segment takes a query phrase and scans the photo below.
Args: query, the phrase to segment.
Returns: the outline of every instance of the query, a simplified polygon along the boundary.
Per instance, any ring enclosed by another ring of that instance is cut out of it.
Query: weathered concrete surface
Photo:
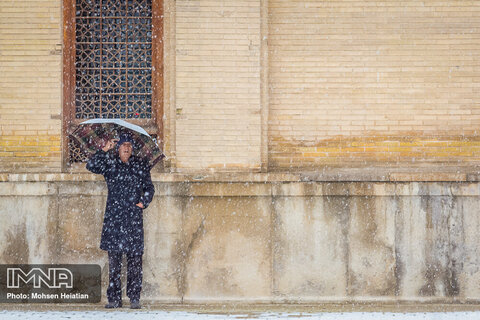
[[[347,267],[344,263],[348,253],[348,245],[344,225],[348,220],[348,213],[345,209],[343,197],[326,197],[326,198],[307,196],[305,197],[280,197],[274,201],[275,205],[274,236],[274,268],[273,281],[274,289],[273,294],[277,299],[314,300],[318,298],[318,294],[320,291],[325,299],[341,299],[345,297],[347,292]]]
[[[176,197],[168,197],[156,196],[148,208],[144,212],[145,240],[144,269],[144,279],[143,294],[146,299],[158,299],[162,301],[180,302],[182,298],[179,287],[182,280],[181,276],[182,264],[181,265],[182,258],[177,249],[181,244],[183,203],[182,198]]]
[[[371,296],[376,297],[394,296],[395,292],[395,254],[394,247],[395,235],[394,231],[395,211],[391,211],[392,207],[389,200],[383,197],[368,196],[364,197],[352,196],[348,198],[350,213],[350,220],[345,227],[348,231],[348,255],[347,259],[348,263],[348,296],[359,297]]]
[[[272,260],[270,246],[271,242],[270,199],[262,197],[194,197],[186,199],[184,218],[183,240],[181,250],[184,261],[183,290],[185,300],[189,301],[208,300],[267,300],[270,296],[271,268]]]
[[[463,272],[458,275],[460,283],[460,291],[465,298],[470,299],[480,299],[480,215],[480,209],[478,199],[474,197],[466,197],[460,200],[463,217],[463,234],[465,243],[461,244],[464,249],[463,254]]]
[[[57,221],[55,204],[51,197],[41,196],[36,197],[30,196],[15,196],[11,197],[0,197],[0,223],[2,231],[0,233],[0,244],[2,251],[0,258],[1,263],[47,263],[55,258],[55,232]]]
[[[229,301],[274,303],[279,302],[301,303],[335,301],[407,301],[474,302],[480,300],[480,223],[478,217],[480,202],[480,182],[323,182],[277,181],[259,182],[155,182],[157,192],[151,205],[144,213],[145,227],[144,284],[143,295],[147,300],[172,303],[218,302]],[[79,181],[68,179],[64,181],[8,181],[0,183],[0,262],[5,263],[94,263],[101,265],[104,284],[107,278],[106,254],[98,248],[106,194],[105,183],[92,178]]]
[[[396,294],[402,298],[406,298],[418,296],[424,282],[424,277],[426,270],[425,257],[425,242],[427,238],[426,217],[426,212],[421,206],[421,198],[413,196],[403,196],[395,198],[396,215],[395,234],[396,244],[395,248],[396,258],[396,273],[398,278]]]

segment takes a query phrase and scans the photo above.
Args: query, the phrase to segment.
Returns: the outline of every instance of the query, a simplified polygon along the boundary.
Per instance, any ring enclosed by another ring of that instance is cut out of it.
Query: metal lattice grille
[[[69,155],[69,162],[72,163],[86,162],[87,161],[89,156],[82,148],[77,141],[76,142],[73,138],[69,137],[68,141]]]
[[[76,26],[75,85],[75,119],[104,118],[152,119],[152,0],[76,0],[76,9],[75,22]]]

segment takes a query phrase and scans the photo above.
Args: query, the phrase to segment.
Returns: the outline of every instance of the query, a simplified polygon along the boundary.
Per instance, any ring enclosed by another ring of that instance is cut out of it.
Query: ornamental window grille
[[[146,127],[154,136],[159,126],[157,122],[160,98],[155,88],[160,88],[161,73],[155,73],[155,66],[161,65],[159,52],[161,45],[153,43],[152,38],[161,39],[161,2],[154,0],[64,0],[64,12],[67,17],[64,22],[67,39],[64,44],[64,88],[67,130],[71,130],[79,123],[88,119],[99,118],[120,118]],[[86,156],[76,142],[68,138],[68,159],[68,163],[81,162],[86,161]]]

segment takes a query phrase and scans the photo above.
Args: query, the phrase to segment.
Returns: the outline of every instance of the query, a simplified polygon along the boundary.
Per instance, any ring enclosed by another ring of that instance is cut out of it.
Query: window
[[[76,162],[86,161],[86,156],[74,142],[68,138],[68,133],[84,120],[95,118],[120,118],[142,126],[152,135],[161,137],[162,103],[162,20],[162,2],[155,0],[64,0],[64,123],[64,157],[66,166]]]

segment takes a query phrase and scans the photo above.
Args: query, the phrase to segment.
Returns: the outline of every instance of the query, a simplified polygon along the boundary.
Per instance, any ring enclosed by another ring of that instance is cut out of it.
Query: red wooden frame
[[[75,0],[63,0],[63,109],[62,140],[63,152],[62,157],[63,161],[62,170],[67,171],[72,165],[69,163],[68,134],[73,131],[77,124],[86,119],[75,119]],[[156,135],[159,141],[163,141],[163,85],[163,0],[152,0],[152,119],[128,119],[129,122],[142,126],[150,134]]]

